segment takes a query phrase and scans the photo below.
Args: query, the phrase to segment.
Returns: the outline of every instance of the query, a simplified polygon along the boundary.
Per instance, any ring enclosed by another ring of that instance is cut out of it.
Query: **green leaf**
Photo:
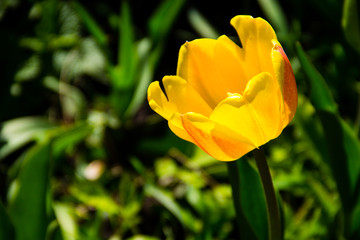
[[[357,200],[357,186],[360,174],[360,144],[353,130],[338,116],[332,113],[324,111],[318,111],[318,114],[322,123],[327,142],[329,154],[329,164],[336,182],[345,214],[350,214]]]
[[[149,29],[151,37],[153,41],[153,42],[157,42],[165,38],[169,32],[171,27],[185,2],[185,0],[164,0],[151,17],[149,21]]]
[[[138,83],[136,84],[134,93],[130,103],[126,111],[125,116],[129,118],[133,116],[139,109],[143,103],[147,95],[147,89],[150,83],[153,79],[154,72],[156,63],[160,56],[160,52],[155,49],[150,53],[149,52],[151,45],[150,40],[146,38],[139,42],[138,47],[138,55],[142,57],[139,69]]]
[[[183,224],[183,226],[193,232],[198,232],[200,227],[199,223],[200,223],[190,212],[182,208],[175,200],[171,194],[164,191],[164,190],[160,189],[153,185],[149,184],[145,185],[145,193],[149,196],[153,197],[155,199],[160,203],[174,215],[179,221],[179,222]]]
[[[119,32],[118,63],[121,70],[121,74],[120,79],[114,79],[115,83],[115,87],[123,89],[127,89],[134,85],[135,65],[135,55],[136,53],[134,47],[134,36],[133,27],[131,19],[131,15],[129,5],[127,1],[123,1],[122,6],[121,17],[119,27],[120,27]]]
[[[321,158],[326,161],[329,159],[329,154],[328,154],[326,142],[322,126],[320,120],[316,116],[316,110],[310,102],[308,98],[301,94],[298,94],[298,105],[294,123],[299,132],[301,130],[301,136],[305,138],[305,140],[309,147],[315,151],[320,157],[316,158]]]
[[[315,108],[318,110],[325,110],[333,113],[337,112],[337,106],[333,98],[325,80],[313,65],[308,58],[302,47],[298,41],[296,45],[297,54],[301,64],[310,82],[311,90],[310,96]]]
[[[53,208],[54,206],[54,211],[58,222],[62,232],[63,239],[66,240],[73,240],[80,239],[79,235],[78,226],[76,220],[75,213],[75,209],[70,206],[63,203],[54,203]]]
[[[62,129],[64,128],[58,129],[54,134],[53,132],[54,139],[52,151],[54,157],[59,157],[67,147],[69,147],[73,146],[84,139],[85,138],[90,135],[93,129],[92,127],[85,123],[80,123],[70,128]]]
[[[4,207],[0,201],[0,239],[12,240],[15,239],[14,228],[6,211]]]
[[[200,14],[200,12],[195,9],[190,9],[188,13],[188,16],[190,23],[200,36],[206,38],[211,38],[216,39],[219,35],[209,22],[205,19],[205,17]]]
[[[105,190],[101,185],[93,184],[86,182],[81,182],[81,184],[75,184],[70,187],[70,191],[73,196],[80,201],[86,205],[94,207],[100,211],[105,212],[112,216],[116,215],[119,216],[121,209],[120,207],[114,200]]]
[[[346,39],[353,48],[360,52],[360,20],[359,16],[360,10],[360,5],[359,1],[355,0],[345,0],[344,3],[343,8],[342,25]]]
[[[88,30],[94,37],[98,43],[102,46],[105,46],[107,42],[107,39],[105,34],[101,28],[92,17],[89,13],[79,2],[73,0],[72,5],[73,7],[76,11],[81,19]]]
[[[276,0],[258,0],[258,2],[263,11],[267,17],[270,21],[275,27],[278,30],[282,33],[287,33],[288,31],[288,27],[286,18],[284,13],[278,1]]]
[[[1,140],[6,141],[6,144],[1,147],[0,152],[0,159],[4,158],[18,149],[24,146],[32,141],[40,140],[46,136],[46,132],[56,127],[56,125],[51,123],[45,118],[29,116],[30,117],[24,117],[13,119],[7,121],[2,123]]]
[[[9,215],[14,224],[17,240],[40,239],[45,239],[45,236],[48,223],[46,208],[46,199],[48,190],[49,178],[49,167],[51,146],[50,142],[46,142],[34,146],[27,152],[18,177],[16,180],[16,189],[10,197],[9,202]]]
[[[228,167],[230,180],[232,186],[234,203],[238,222],[238,227],[241,239],[256,239],[263,240],[268,239],[268,231],[267,214],[265,198],[259,175],[255,169],[249,164],[247,160],[242,158],[242,159],[228,163]]]
[[[356,206],[352,212],[351,217],[351,227],[350,231],[351,235],[351,239],[360,239],[360,202],[359,200]]]

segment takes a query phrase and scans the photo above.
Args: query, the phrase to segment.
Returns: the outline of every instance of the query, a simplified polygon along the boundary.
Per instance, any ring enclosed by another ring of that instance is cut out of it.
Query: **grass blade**
[[[76,1],[72,2],[72,5],[82,20],[84,24],[87,28],[90,33],[92,34],[95,39],[101,46],[105,46],[107,42],[106,34],[105,34],[101,28],[92,17],[88,11],[78,2],[74,2]]]

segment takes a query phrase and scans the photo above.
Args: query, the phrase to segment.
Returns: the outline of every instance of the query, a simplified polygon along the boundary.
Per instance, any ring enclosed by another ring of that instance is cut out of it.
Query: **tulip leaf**
[[[335,178],[345,214],[350,214],[357,200],[359,194],[357,189],[360,175],[360,144],[354,132],[342,119],[335,114],[325,111],[318,111],[318,114],[322,123],[327,143],[329,154],[329,165]]]
[[[0,201],[0,239],[12,240],[15,239],[14,228],[6,211],[4,207]]]
[[[346,39],[353,48],[360,52],[360,20],[359,16],[360,12],[360,4],[358,0],[345,0],[343,8],[342,25]]]
[[[337,106],[328,87],[327,83],[308,58],[301,45],[297,41],[296,48],[299,60],[310,82],[311,90],[310,96],[312,101],[315,108],[319,110],[324,110],[335,113],[337,110]]]
[[[360,239],[360,202],[359,200],[356,206],[352,212],[351,221],[351,230],[350,228],[351,239]]]
[[[233,198],[238,222],[238,226],[241,239],[268,239],[268,234],[267,213],[264,193],[258,172],[252,167],[246,159],[243,158],[236,161],[230,162],[228,164],[229,176],[233,191]]]
[[[37,144],[26,152],[25,158],[20,170],[18,178],[15,181],[16,189],[9,201],[9,215],[14,224],[17,240],[38,239],[45,239],[46,230],[48,224],[46,208],[46,198],[48,190],[49,178],[50,146],[50,142],[44,142],[46,143]]]

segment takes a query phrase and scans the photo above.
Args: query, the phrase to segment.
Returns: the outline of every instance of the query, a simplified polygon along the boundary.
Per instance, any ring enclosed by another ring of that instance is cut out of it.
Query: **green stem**
[[[268,216],[268,221],[270,240],[282,240],[281,222],[279,209],[278,204],[275,193],[273,184],[268,165],[266,159],[265,155],[262,149],[256,149],[253,151],[256,163],[258,168],[261,180],[264,190],[266,200]]]

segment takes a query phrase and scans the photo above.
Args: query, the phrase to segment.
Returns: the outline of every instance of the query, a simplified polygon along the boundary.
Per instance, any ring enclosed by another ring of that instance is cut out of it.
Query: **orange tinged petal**
[[[237,159],[244,155],[250,151],[255,148],[246,138],[239,135],[232,131],[226,127],[219,124],[199,114],[195,113],[188,113],[182,116],[182,118],[184,127],[195,141],[196,145],[197,145],[210,155],[215,158],[222,161],[229,161]]]
[[[163,82],[166,94],[161,89],[159,82],[155,82],[151,83],[148,89],[148,99],[150,107],[156,112],[167,120],[170,128],[176,135],[185,140],[193,142],[193,140],[187,133],[184,129],[180,117],[180,113],[193,112],[197,112],[201,113],[205,115],[209,115],[213,111],[207,104],[191,86],[183,79],[177,76],[166,76],[163,78]]]
[[[275,42],[272,59],[273,59],[273,65],[276,73],[276,77],[279,83],[282,92],[283,98],[285,105],[285,116],[284,127],[292,120],[295,114],[297,106],[298,100],[297,88],[293,71],[290,63],[283,49],[278,41],[273,41]]]

